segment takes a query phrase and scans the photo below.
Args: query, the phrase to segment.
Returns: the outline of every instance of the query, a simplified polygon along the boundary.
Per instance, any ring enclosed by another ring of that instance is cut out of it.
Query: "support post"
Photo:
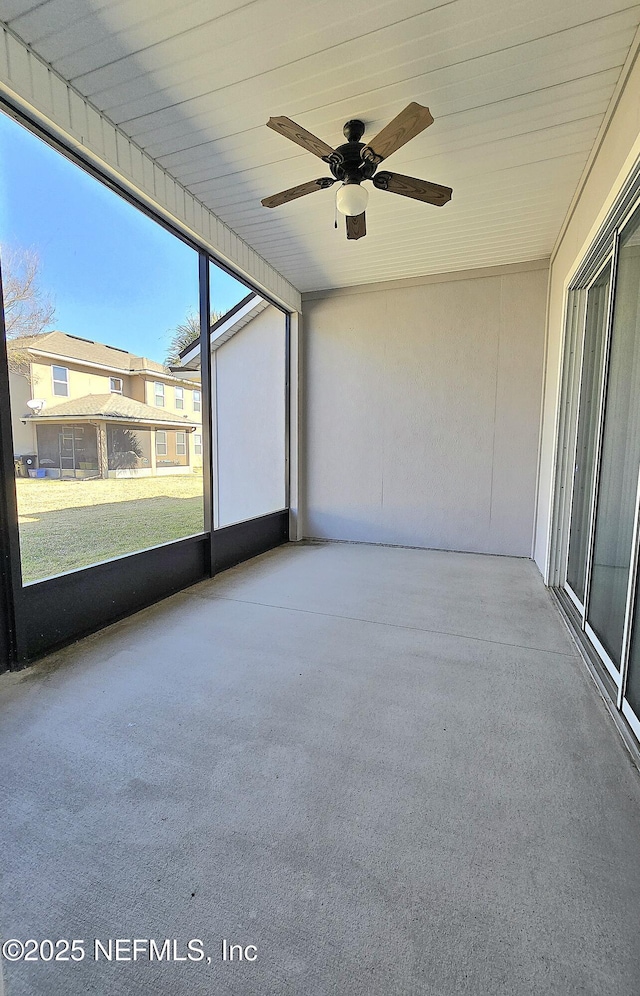
[[[106,423],[100,422],[96,424],[97,438],[98,466],[99,476],[103,479],[108,479],[108,458],[107,435]]]
[[[204,501],[204,528],[210,535],[209,560],[209,572],[212,576],[215,568],[214,545],[214,483],[212,429],[212,383],[210,329],[210,262],[208,254],[201,252],[199,259],[199,300],[200,334],[201,385],[202,448]]]

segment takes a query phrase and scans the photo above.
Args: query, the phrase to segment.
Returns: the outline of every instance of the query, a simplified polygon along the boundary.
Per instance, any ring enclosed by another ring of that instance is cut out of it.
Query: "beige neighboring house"
[[[36,456],[36,466],[49,478],[111,478],[191,473],[202,468],[202,405],[200,381],[180,378],[159,363],[112,346],[57,331],[9,341],[11,404],[15,460],[26,465],[26,458]]]

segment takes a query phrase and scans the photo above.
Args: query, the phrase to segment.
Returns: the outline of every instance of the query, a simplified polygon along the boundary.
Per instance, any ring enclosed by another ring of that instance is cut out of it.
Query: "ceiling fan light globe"
[[[345,183],[338,188],[336,196],[336,202],[337,210],[344,215],[353,217],[358,216],[365,211],[368,201],[368,191],[358,183]]]

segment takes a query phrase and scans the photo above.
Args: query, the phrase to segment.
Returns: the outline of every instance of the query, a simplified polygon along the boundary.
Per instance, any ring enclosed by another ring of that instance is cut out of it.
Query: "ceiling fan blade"
[[[346,216],[346,222],[347,240],[357,240],[366,235],[366,227],[365,212],[357,216]]]
[[[424,180],[385,171],[376,174],[372,179],[374,186],[381,190],[385,190],[411,198],[429,203],[436,206],[442,206],[450,200],[452,195],[452,188],[447,187]]]
[[[363,151],[363,158],[368,158],[367,151],[372,152],[375,162],[379,163],[416,136],[433,123],[433,118],[429,109],[413,101],[376,135],[367,145]]]
[[[299,185],[262,199],[262,205],[269,208],[273,208],[321,189],[325,189],[335,183],[335,179],[327,177],[322,178]]]
[[[294,142],[306,150],[326,161],[335,152],[330,146],[284,115],[278,117],[271,117],[267,123],[268,127]]]

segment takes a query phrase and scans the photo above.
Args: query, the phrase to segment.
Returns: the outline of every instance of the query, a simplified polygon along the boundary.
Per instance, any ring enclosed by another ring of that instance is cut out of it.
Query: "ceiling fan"
[[[346,216],[347,239],[356,240],[366,235],[365,209],[368,201],[368,191],[360,185],[366,180],[371,180],[376,188],[443,207],[451,198],[453,189],[424,180],[386,171],[376,172],[381,162],[432,124],[434,120],[428,108],[413,101],[388,124],[368,143],[360,142],[366,128],[361,120],[350,120],[344,125],[343,133],[348,142],[334,149],[286,116],[271,117],[266,125],[328,163],[332,177],[324,177],[296,186],[261,200],[263,206],[273,208],[320,189],[326,189],[338,181],[343,185],[337,190],[336,208]]]

